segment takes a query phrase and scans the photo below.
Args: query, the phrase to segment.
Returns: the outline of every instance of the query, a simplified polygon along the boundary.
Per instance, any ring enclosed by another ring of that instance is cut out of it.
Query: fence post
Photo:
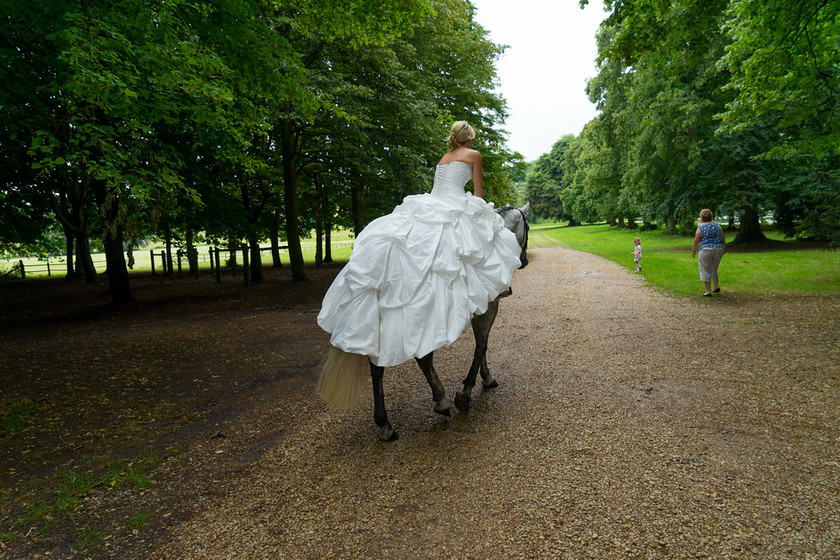
[[[152,275],[156,275],[155,266],[155,259],[154,252],[155,251],[151,250],[149,251],[150,255],[151,267],[151,271]]]
[[[215,265],[213,253],[213,247],[209,247],[209,256],[210,268],[211,276],[215,271]]]
[[[25,269],[23,260],[19,260],[20,267],[21,273],[21,278],[24,279],[25,279]]]
[[[160,253],[162,264],[163,273],[165,276],[172,273],[172,270],[167,270],[167,262],[166,255],[165,251],[162,250]]]
[[[250,274],[249,257],[248,248],[247,244],[242,246],[243,258],[243,268],[244,286],[250,286]]]
[[[219,253],[220,251],[217,246],[215,249],[215,263],[216,279],[217,283],[221,283],[221,276],[220,257]]]
[[[181,251],[180,249],[176,251],[177,266],[178,272],[178,277],[181,278],[182,276],[182,256]]]
[[[47,268],[48,276],[51,276],[51,272],[50,265],[49,257],[47,257],[46,264],[47,264]]]

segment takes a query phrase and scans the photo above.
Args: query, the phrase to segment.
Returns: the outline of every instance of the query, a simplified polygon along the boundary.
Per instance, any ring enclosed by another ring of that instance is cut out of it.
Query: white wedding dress
[[[472,174],[470,164],[457,161],[436,167],[433,191],[429,194],[407,196],[392,213],[372,221],[357,238],[350,260],[336,278],[324,298],[317,324],[331,334],[331,345],[347,352],[367,356],[374,364],[385,367],[397,365],[415,357],[422,357],[457,340],[474,314],[485,313],[489,303],[510,286],[513,272],[519,267],[521,249],[513,233],[504,228],[503,219],[482,199],[463,191]]]

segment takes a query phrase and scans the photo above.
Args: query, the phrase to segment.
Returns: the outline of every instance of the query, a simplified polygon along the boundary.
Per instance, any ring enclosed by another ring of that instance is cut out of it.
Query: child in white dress
[[[635,271],[637,273],[641,271],[641,266],[640,262],[642,258],[642,250],[639,236],[634,239],[635,250],[631,252],[634,256],[634,263],[636,268]]]

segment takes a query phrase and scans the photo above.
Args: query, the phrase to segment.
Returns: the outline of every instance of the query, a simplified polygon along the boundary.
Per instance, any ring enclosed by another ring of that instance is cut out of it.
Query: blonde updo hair
[[[469,125],[467,121],[458,121],[452,125],[447,141],[448,145],[450,151],[454,150],[475,138],[475,130]]]
[[[713,212],[709,209],[703,209],[700,213],[700,217],[703,222],[708,222],[712,221],[713,217]]]

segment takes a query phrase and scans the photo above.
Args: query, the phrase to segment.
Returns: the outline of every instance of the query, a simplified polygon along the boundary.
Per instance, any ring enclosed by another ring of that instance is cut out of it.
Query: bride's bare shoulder
[[[476,150],[469,148],[462,147],[446,153],[441,159],[438,165],[445,165],[457,161],[468,163],[471,167],[476,163],[481,163],[481,154]]]

